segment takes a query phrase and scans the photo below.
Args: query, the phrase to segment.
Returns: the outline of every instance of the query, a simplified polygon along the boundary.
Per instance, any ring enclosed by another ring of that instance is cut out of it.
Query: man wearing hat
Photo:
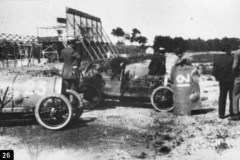
[[[191,57],[188,56],[184,54],[184,49],[180,47],[176,49],[175,50],[175,54],[177,57],[177,59],[174,65],[176,66],[181,65],[179,66],[186,65],[191,65],[191,61],[192,61]]]
[[[80,73],[79,69],[81,62],[81,55],[75,50],[73,42],[70,42],[66,48],[61,51],[61,56],[63,57],[64,61],[64,63],[62,73],[62,77],[66,88],[70,89],[77,90],[79,78]]]
[[[161,46],[158,50],[158,52],[154,54],[148,67],[149,71],[148,75],[165,75],[166,71],[166,66],[165,62],[166,64],[165,51],[166,53],[165,48],[161,48]]]

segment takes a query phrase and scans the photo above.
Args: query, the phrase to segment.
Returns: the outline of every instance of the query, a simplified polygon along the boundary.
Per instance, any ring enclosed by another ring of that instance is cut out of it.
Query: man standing
[[[77,90],[79,82],[80,71],[79,70],[80,65],[81,61],[81,57],[80,53],[77,52],[74,47],[75,46],[73,43],[69,43],[67,47],[61,51],[61,56],[63,57],[64,61],[63,69],[62,72],[62,76],[64,83],[64,84],[67,89],[70,89]]]
[[[154,54],[148,67],[149,71],[148,75],[165,75],[166,71],[166,66],[165,49],[163,48],[159,48],[158,52]]]
[[[176,62],[173,64],[176,66],[180,65],[184,65],[189,62],[186,61],[190,59],[187,59],[190,57],[187,57],[184,53],[184,52],[183,48],[179,47],[180,48],[175,49],[175,54],[177,57]]]
[[[233,97],[233,112],[232,116],[230,120],[240,120],[239,110],[239,106],[240,90],[240,49],[239,49],[235,52],[234,56],[233,67],[234,80]]]
[[[196,67],[192,66],[192,61],[191,57],[186,54],[184,54],[184,49],[181,47],[175,50],[175,53],[177,57],[177,59],[172,68],[171,71],[170,77],[173,84],[172,87],[174,93],[173,100],[173,114],[178,115],[191,115],[192,108],[196,108],[200,109],[201,107],[200,94],[199,77],[200,75],[198,70]]]
[[[233,57],[231,54],[231,50],[227,49],[226,51],[225,49],[226,54],[222,55],[214,60],[213,67],[213,75],[219,83],[219,87],[220,91],[218,105],[219,103],[219,117],[220,119],[224,119],[225,118],[226,102],[227,96],[229,93],[229,103],[230,101],[229,108],[229,113],[231,117],[233,114],[233,104],[232,99],[233,95],[232,94],[234,81],[232,69],[233,61]]]

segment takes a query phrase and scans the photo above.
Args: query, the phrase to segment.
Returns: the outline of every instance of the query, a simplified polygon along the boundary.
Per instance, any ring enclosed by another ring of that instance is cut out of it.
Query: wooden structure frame
[[[38,27],[38,41],[43,44],[43,48],[42,55],[45,56],[53,54],[59,53],[59,44],[66,47],[68,42],[76,41],[81,43],[82,48],[87,54],[90,60],[103,60],[108,59],[110,54],[112,58],[118,56],[118,51],[116,47],[112,43],[110,39],[104,30],[102,26],[101,19],[97,17],[91,15],[71,8],[66,8],[66,18],[57,18],[58,26],[46,27]],[[51,35],[41,34],[42,33],[47,32],[51,31]],[[58,47],[55,47],[57,43]]]
[[[91,60],[95,60],[106,59],[108,54],[112,54],[112,57],[117,57],[118,53],[117,49],[115,47],[112,43],[110,39],[107,35],[102,26],[101,19],[97,17],[91,15],[71,8],[66,8],[66,30],[68,39],[75,39],[81,41],[83,45],[83,47],[87,52]]]
[[[41,46],[38,42],[36,37],[34,36],[25,36],[14,34],[12,34],[0,33],[0,50],[1,68],[10,67],[17,67],[17,65],[23,66],[23,61],[25,61],[29,67],[29,65],[34,65],[34,58],[39,58],[39,55],[36,53],[34,53],[35,49],[37,49],[41,50]],[[17,60],[19,60],[19,58],[21,63],[19,64],[17,64]]]

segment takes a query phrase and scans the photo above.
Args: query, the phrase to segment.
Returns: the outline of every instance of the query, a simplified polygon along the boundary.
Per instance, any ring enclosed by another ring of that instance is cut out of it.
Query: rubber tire
[[[89,86],[94,88],[95,89],[96,89],[99,99],[98,99],[97,103],[93,104],[95,105],[88,106],[84,106],[84,105],[83,103],[83,108],[86,109],[91,109],[95,108],[99,105],[104,101],[104,97],[102,91],[96,87],[90,84],[83,84],[85,85],[81,86],[81,88],[85,86]]]
[[[53,93],[46,95],[40,98],[36,104],[35,111],[35,116],[39,124],[45,128],[52,130],[58,130],[62,129],[67,126],[70,122],[72,118],[73,112],[72,106],[70,102],[64,95]],[[44,101],[49,98],[52,98],[50,97],[59,98],[64,101],[67,105],[69,112],[67,120],[61,125],[59,125],[55,127],[49,126],[43,122],[41,118],[40,117],[39,110],[42,103]]]
[[[78,101],[78,107],[76,108],[72,105],[73,110],[73,114],[71,122],[74,122],[79,119],[82,114],[84,110],[83,106],[83,102],[81,98],[77,92],[76,91],[67,89],[66,92],[67,93],[76,97]]]
[[[154,100],[154,96],[157,91],[162,89],[166,89],[172,92],[173,94],[173,90],[169,87],[165,86],[160,86],[155,89],[153,91],[150,98],[152,106],[158,111],[163,112],[167,112],[173,110],[173,106],[172,106],[167,109],[161,109],[155,105]]]

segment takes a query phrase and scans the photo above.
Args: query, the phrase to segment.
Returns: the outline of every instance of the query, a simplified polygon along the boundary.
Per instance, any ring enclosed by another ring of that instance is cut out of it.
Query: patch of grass
[[[225,142],[227,141],[221,141],[223,142],[219,142],[221,143],[215,146],[215,148],[216,152],[219,153],[224,151],[225,150],[232,148],[233,147]]]
[[[25,142],[27,145],[27,150],[32,160],[38,160],[39,156],[43,149],[43,146],[39,145],[38,138],[35,138],[37,139],[33,142],[34,141],[30,141],[26,140]]]

